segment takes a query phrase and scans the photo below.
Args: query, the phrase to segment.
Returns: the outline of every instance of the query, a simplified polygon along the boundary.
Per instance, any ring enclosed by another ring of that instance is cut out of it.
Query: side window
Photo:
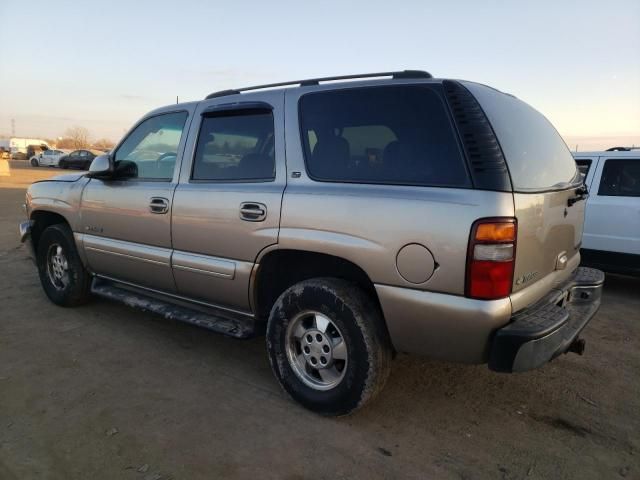
[[[640,159],[630,160],[617,160],[607,159],[604,165],[599,188],[598,195],[607,196],[626,196],[633,197],[640,196]]]
[[[314,180],[341,182],[436,186],[469,187],[471,184],[453,126],[444,103],[437,93],[429,87],[417,86],[355,88],[306,94],[300,100],[301,129],[307,170]]]
[[[203,117],[197,144],[192,175],[192,179],[198,181],[272,181],[275,177],[274,140],[274,125],[272,112],[268,110],[257,110],[243,111],[239,110],[230,114]]]
[[[583,180],[587,177],[592,161],[591,159],[576,159],[576,163],[579,171]]]
[[[146,119],[134,129],[116,151],[114,157],[116,169],[126,173],[126,177],[153,180],[172,180],[177,157],[177,151],[188,115],[185,111],[172,113],[162,114]]]
[[[80,151],[79,154],[79,156],[83,158],[88,156],[88,152],[86,151]]]

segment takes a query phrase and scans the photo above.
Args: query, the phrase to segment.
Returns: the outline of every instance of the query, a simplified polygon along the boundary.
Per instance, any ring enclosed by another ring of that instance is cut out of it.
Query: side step
[[[256,327],[254,317],[246,315],[236,314],[198,305],[189,305],[188,302],[152,292],[147,292],[142,289],[100,278],[94,277],[91,288],[91,292],[96,295],[111,300],[115,300],[128,306],[160,315],[166,318],[188,323],[229,336],[242,339],[256,336]]]

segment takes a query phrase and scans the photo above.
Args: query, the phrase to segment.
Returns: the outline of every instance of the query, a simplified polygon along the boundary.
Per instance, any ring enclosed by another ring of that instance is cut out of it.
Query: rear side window
[[[524,102],[513,97],[486,86],[469,82],[463,82],[479,102],[491,124],[501,146],[508,166],[514,189],[518,191],[541,191],[560,188],[565,184],[575,182],[577,175],[576,163],[565,143],[553,126],[544,116]]]
[[[274,142],[274,127],[272,111],[266,110],[250,111],[240,111],[220,116],[203,117],[196,150],[192,179],[199,181],[269,181],[275,179]]]
[[[611,160],[605,162],[601,179],[598,195],[607,196],[623,196],[636,197],[640,196],[640,159],[634,160]]]
[[[300,101],[301,132],[307,168],[310,178],[321,181],[437,186],[470,187],[470,182],[461,151],[445,106],[439,95],[428,87],[415,86],[358,88],[305,94]]]

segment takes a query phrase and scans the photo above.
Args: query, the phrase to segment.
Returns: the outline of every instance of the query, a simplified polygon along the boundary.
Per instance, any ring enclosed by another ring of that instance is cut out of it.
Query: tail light
[[[509,296],[512,288],[516,248],[517,226],[516,219],[508,217],[504,218],[478,219],[472,226],[467,257],[466,297],[480,299],[497,299]]]

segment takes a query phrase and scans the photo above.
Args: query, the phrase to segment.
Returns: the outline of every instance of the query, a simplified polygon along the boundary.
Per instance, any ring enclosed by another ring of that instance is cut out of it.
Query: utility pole
[[[179,102],[178,96],[176,96],[176,104],[180,103]]]

